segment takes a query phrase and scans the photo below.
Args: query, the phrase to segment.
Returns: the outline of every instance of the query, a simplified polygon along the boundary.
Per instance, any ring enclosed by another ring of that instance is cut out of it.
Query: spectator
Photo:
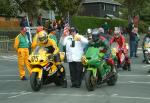
[[[57,45],[58,45],[57,37],[56,36],[56,30],[53,29],[49,34],[49,37],[54,40]]]
[[[109,29],[109,26],[107,22],[105,22],[103,26],[102,24],[102,28],[104,29],[104,33],[107,34]]]
[[[29,50],[29,42],[27,38],[26,31],[27,33],[27,30],[24,26],[21,30],[20,34],[15,38],[14,47],[16,50],[18,54],[18,65],[20,77],[21,80],[26,80],[25,73],[24,65],[26,65],[27,68],[30,74],[31,74],[31,69],[28,62]]]
[[[137,52],[138,46],[140,39],[139,33],[138,32],[138,28],[135,28],[136,38],[135,37],[136,41],[135,53],[135,57],[138,57]]]
[[[138,28],[134,28],[130,34],[130,40],[129,38],[130,46],[130,58],[135,57],[137,57],[136,53],[137,47],[137,34]]]
[[[31,28],[33,25],[33,19],[32,17],[29,21],[29,24]]]
[[[71,35],[68,36],[64,35],[63,38],[62,42],[65,47],[66,45],[66,51],[67,61],[69,62],[69,66],[71,79],[71,83],[72,83],[71,87],[73,87],[80,88],[82,80],[83,70],[83,66],[81,62],[81,58],[84,52],[84,49],[87,44],[88,44],[88,40],[84,37],[78,34],[77,33],[76,28],[72,27],[71,26],[70,33]]]
[[[38,17],[37,24],[37,26],[42,26],[42,17],[41,13]]]
[[[65,26],[65,21],[63,17],[61,19],[61,28],[62,30]]]
[[[28,27],[29,26],[27,20],[26,16],[24,16],[21,21],[20,24],[21,27]]]

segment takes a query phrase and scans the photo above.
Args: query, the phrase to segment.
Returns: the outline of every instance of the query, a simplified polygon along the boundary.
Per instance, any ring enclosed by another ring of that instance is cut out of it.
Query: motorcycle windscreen
[[[90,65],[93,65],[97,67],[98,67],[99,63],[98,61],[99,59],[99,48],[91,47],[89,47],[86,52],[85,55],[88,61],[89,66]]]
[[[48,52],[48,49],[44,47],[38,46],[37,46],[32,53],[32,54],[36,55],[40,55],[45,54]]]
[[[150,39],[148,38],[147,37],[144,44],[144,48],[150,48]]]
[[[47,64],[47,55],[46,57],[47,53],[48,50],[44,47],[37,46],[31,54],[28,59],[28,61],[29,61],[31,65],[39,65],[43,66]]]

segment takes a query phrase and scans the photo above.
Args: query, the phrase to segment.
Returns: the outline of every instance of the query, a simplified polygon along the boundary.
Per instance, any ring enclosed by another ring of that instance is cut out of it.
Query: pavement
[[[119,71],[119,75],[117,84],[114,86],[108,86],[104,84],[99,87],[94,90],[96,91],[88,92],[86,88],[84,80],[83,80],[81,88],[71,88],[70,85],[70,79],[68,65],[64,64],[65,68],[66,66],[68,81],[68,88],[65,88],[57,87],[53,84],[46,85],[42,87],[42,88],[39,92],[35,92],[31,89],[30,84],[28,73],[26,75],[28,79],[27,81],[22,81],[19,79],[17,65],[17,56],[14,54],[10,54],[0,55],[0,103],[61,103],[113,103],[150,103],[150,74],[147,73],[148,69],[150,69],[150,65],[142,63],[143,57],[141,49],[139,49],[138,52],[139,56],[138,58],[134,58],[130,61],[132,61],[132,71],[122,71],[124,70]]]

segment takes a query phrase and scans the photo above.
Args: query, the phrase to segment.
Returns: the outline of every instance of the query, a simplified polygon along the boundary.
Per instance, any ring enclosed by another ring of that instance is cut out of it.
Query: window
[[[115,13],[116,9],[116,5],[113,6],[113,10]]]
[[[106,10],[106,6],[104,2],[102,5],[102,10],[106,11],[104,10]]]

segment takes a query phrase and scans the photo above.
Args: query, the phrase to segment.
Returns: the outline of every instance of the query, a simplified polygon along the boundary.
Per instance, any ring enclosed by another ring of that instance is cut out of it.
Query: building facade
[[[79,14],[82,16],[93,16],[100,17],[104,17],[108,15],[114,15],[115,17],[119,17],[119,7],[121,4],[115,1],[111,0],[84,0],[83,5],[83,11]]]

